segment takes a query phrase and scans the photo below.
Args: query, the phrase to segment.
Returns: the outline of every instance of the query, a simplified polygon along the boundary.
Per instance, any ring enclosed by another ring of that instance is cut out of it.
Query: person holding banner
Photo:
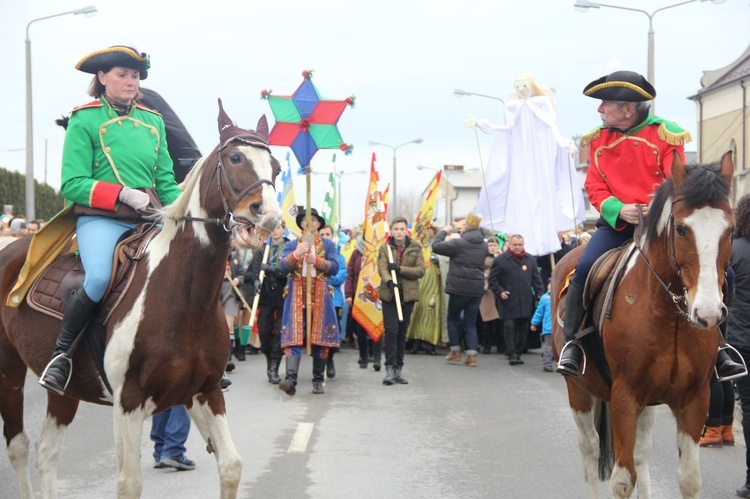
[[[421,246],[407,236],[407,219],[397,216],[390,224],[391,234],[386,243],[380,247],[378,255],[378,269],[381,279],[379,295],[381,300],[385,332],[385,362],[387,374],[383,380],[383,385],[408,384],[402,373],[407,332],[415,302],[419,300],[419,279],[425,275],[425,264]]]
[[[281,340],[281,347],[285,349],[286,361],[286,378],[279,385],[280,389],[289,395],[294,395],[296,391],[297,379],[303,346],[309,341],[313,363],[313,394],[324,394],[323,384],[329,348],[340,346],[338,323],[332,297],[329,291],[330,279],[339,271],[338,250],[333,242],[320,236],[317,231],[326,224],[325,219],[319,215],[316,209],[311,208],[311,226],[309,235],[306,218],[306,209],[299,205],[295,222],[305,235],[289,242],[284,247],[281,264],[281,268],[289,273],[282,317]],[[312,280],[312,324],[306,324],[306,284],[308,273]]]
[[[358,361],[360,369],[367,369],[368,365],[368,350],[372,351],[373,367],[374,371],[379,372],[381,369],[381,361],[383,346],[383,338],[382,336],[376,341],[371,338],[364,327],[358,322],[353,313],[354,307],[354,302],[356,291],[363,265],[363,257],[365,250],[365,244],[362,235],[358,234],[355,239],[356,243],[356,247],[352,252],[347,265],[347,275],[345,285],[345,300],[349,307],[349,315],[348,320],[353,327],[354,334],[356,334],[359,351],[359,357]],[[377,297],[373,297],[373,301],[377,301]]]
[[[255,293],[259,295],[258,306],[258,328],[262,353],[266,356],[268,382],[272,384],[280,384],[278,372],[283,354],[281,346],[281,325],[284,302],[284,291],[287,280],[287,272],[281,266],[282,255],[285,245],[289,240],[284,235],[286,229],[284,221],[271,233],[269,241],[254,252],[250,273],[253,277],[253,285]],[[266,272],[262,284],[259,278],[261,269]],[[267,261],[263,258],[267,254]]]

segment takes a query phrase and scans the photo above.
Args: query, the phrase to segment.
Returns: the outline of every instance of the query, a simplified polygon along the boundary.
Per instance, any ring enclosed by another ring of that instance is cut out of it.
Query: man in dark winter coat
[[[449,296],[447,322],[450,346],[450,353],[444,358],[449,362],[461,362],[460,327],[460,316],[463,311],[466,331],[467,351],[466,366],[476,367],[476,356],[478,344],[476,323],[479,306],[484,292],[484,264],[488,251],[488,246],[480,229],[481,215],[473,212],[466,217],[460,238],[445,240],[452,231],[452,226],[447,226],[437,233],[432,244],[433,252],[450,258],[445,291]]]
[[[255,251],[250,272],[253,278],[254,292],[260,294],[258,305],[258,328],[261,345],[261,349],[267,360],[267,375],[269,383],[279,384],[281,380],[278,375],[279,368],[283,354],[280,335],[284,298],[284,289],[287,282],[287,272],[281,266],[281,259],[284,247],[289,240],[284,236],[285,227],[283,221],[271,234],[270,240]],[[267,262],[262,261],[267,245],[269,249],[269,254]],[[261,269],[265,272],[262,285],[259,279]]]
[[[510,237],[508,250],[496,257],[492,264],[488,281],[489,287],[498,298],[500,305],[500,315],[504,321],[504,331],[506,351],[510,365],[523,364],[520,355],[525,345],[526,333],[529,327],[529,323],[534,311],[534,298],[542,296],[546,291],[534,257],[525,253],[524,240],[521,235],[514,235]]]

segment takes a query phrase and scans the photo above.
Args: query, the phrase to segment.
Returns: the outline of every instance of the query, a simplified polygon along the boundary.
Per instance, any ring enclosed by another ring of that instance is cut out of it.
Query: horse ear
[[[727,151],[723,156],[721,162],[721,174],[727,181],[731,186],[731,183],[735,169],[732,151]]]
[[[262,137],[267,142],[269,133],[267,119],[264,113],[260,118],[257,124],[256,129],[256,133]]]
[[[687,175],[686,171],[682,162],[680,156],[679,152],[675,150],[673,153],[673,159],[671,169],[671,176],[675,185],[675,186],[679,186],[685,179]]]
[[[233,124],[230,118],[229,118],[224,110],[221,98],[219,98],[218,101],[219,110],[218,121],[218,129],[221,135],[223,130],[229,126],[232,126]]]

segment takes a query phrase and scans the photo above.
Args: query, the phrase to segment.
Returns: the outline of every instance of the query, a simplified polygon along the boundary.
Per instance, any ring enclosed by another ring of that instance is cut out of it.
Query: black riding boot
[[[280,359],[271,358],[270,362],[269,377],[269,383],[278,385],[281,381],[278,375],[278,372],[280,364]]]
[[[748,374],[747,370],[744,365],[736,362],[730,357],[727,351],[725,342],[727,325],[726,320],[719,324],[719,349],[716,364],[716,373],[719,381],[726,381],[744,376]],[[734,299],[734,294],[725,293],[725,304],[730,310]]]
[[[335,349],[329,349],[327,360],[326,358],[326,375],[329,379],[333,379],[336,375],[336,371],[335,366],[333,360]]]
[[[324,377],[327,361],[326,363],[326,359],[313,358],[313,371],[312,383],[313,387],[312,394],[323,394],[324,392],[323,383],[325,378]]]
[[[566,308],[564,322],[565,345],[561,354],[559,362],[556,371],[561,374],[573,377],[580,377],[580,368],[583,357],[583,351],[575,336],[580,328],[584,316],[583,303],[583,287],[573,281],[570,281],[566,301]]]
[[[81,286],[76,290],[65,309],[61,326],[51,360],[43,372],[38,383],[55,394],[63,395],[69,381],[72,368],[72,357],[74,353],[71,348],[76,339],[93,316],[98,304],[90,299]]]
[[[296,393],[297,377],[301,358],[291,355],[286,357],[286,375],[285,380],[279,383],[279,388],[289,395],[293,395]]]

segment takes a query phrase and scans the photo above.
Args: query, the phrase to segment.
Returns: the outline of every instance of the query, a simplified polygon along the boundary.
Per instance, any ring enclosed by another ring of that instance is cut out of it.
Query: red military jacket
[[[650,114],[643,123],[626,132],[600,127],[581,138],[581,146],[590,145],[590,161],[584,185],[591,203],[600,213],[607,223],[618,230],[624,229],[626,222],[617,219],[623,205],[632,203],[649,204],[652,195],[662,181],[671,176],[671,165],[676,151],[684,162],[684,144],[691,140],[690,134],[675,124]]]

